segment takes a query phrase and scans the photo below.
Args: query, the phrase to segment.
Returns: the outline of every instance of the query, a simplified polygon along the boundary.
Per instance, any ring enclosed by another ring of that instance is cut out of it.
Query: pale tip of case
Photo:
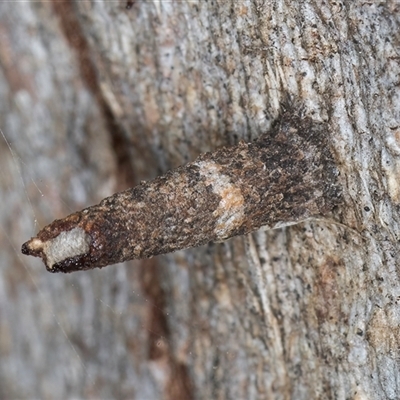
[[[36,238],[33,238],[23,244],[21,250],[23,254],[28,255],[36,255],[34,254],[40,251],[43,250],[43,243],[40,239]]]

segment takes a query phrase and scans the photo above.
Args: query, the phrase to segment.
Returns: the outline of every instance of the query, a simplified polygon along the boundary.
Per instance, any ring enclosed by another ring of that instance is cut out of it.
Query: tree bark
[[[299,3],[280,1],[137,1],[127,10],[124,3],[82,0],[71,2],[0,3],[0,127],[5,135],[0,148],[1,221],[0,300],[0,398],[8,398],[269,399],[396,399],[400,397],[399,299],[400,121],[400,8],[396,2],[370,3],[307,1]],[[330,218],[315,218],[290,227],[261,231],[224,242],[97,270],[61,275],[48,274],[39,261],[18,254],[21,244],[48,223],[96,202],[105,196],[154,177],[193,160],[202,153],[258,139],[287,113],[325,125],[343,197]]]

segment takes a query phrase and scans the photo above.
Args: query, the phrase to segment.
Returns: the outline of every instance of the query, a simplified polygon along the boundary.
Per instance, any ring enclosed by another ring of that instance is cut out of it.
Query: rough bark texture
[[[400,397],[399,309],[400,283],[398,272],[400,221],[400,100],[400,11],[397,2],[376,3],[307,1],[223,1],[135,2],[129,11],[125,3],[85,1],[71,2],[0,3],[0,125],[14,152],[2,140],[0,163],[1,204],[0,325],[0,398],[42,398],[229,399],[396,399]],[[218,147],[257,140],[282,114],[284,104],[288,112],[300,114],[326,126],[343,192],[343,203],[335,212],[335,222],[313,220],[290,227],[238,237],[229,241],[120,266],[68,275],[50,275],[34,260],[19,256],[20,243],[47,223],[96,202],[112,192],[152,178]]]

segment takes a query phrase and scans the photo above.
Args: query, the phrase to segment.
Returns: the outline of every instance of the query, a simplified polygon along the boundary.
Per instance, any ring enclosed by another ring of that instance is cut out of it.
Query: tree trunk
[[[300,3],[256,0],[234,1],[136,1],[128,11],[122,2],[85,0],[66,2],[4,2],[0,4],[0,127],[4,134],[0,149],[1,220],[0,299],[0,398],[13,398],[242,399],[400,399],[400,280],[398,274],[400,227],[400,6],[394,1],[376,3],[305,1]],[[196,158],[200,153],[257,139],[286,113],[306,117],[326,126],[343,196],[330,218],[316,218],[288,227],[258,232],[219,243],[97,270],[55,275],[47,273],[39,261],[20,255],[20,245],[50,221],[97,202],[107,195],[149,179]]]

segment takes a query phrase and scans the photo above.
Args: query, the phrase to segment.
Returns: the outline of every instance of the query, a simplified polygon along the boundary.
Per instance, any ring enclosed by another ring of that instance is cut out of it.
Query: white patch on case
[[[85,254],[89,251],[90,238],[82,228],[75,228],[66,232],[62,232],[55,238],[44,243],[43,246],[43,252],[45,253],[47,261],[46,263],[48,268],[52,268],[54,264],[58,263],[66,259]]]
[[[200,161],[195,164],[200,168],[200,174],[206,178],[206,184],[212,186],[213,192],[220,196],[221,200],[217,209],[213,212],[213,216],[217,218],[217,222],[215,232],[220,240],[230,237],[230,233],[236,228],[242,225],[244,218],[244,198],[240,189],[233,184],[227,175],[220,173],[221,166],[217,163]]]

